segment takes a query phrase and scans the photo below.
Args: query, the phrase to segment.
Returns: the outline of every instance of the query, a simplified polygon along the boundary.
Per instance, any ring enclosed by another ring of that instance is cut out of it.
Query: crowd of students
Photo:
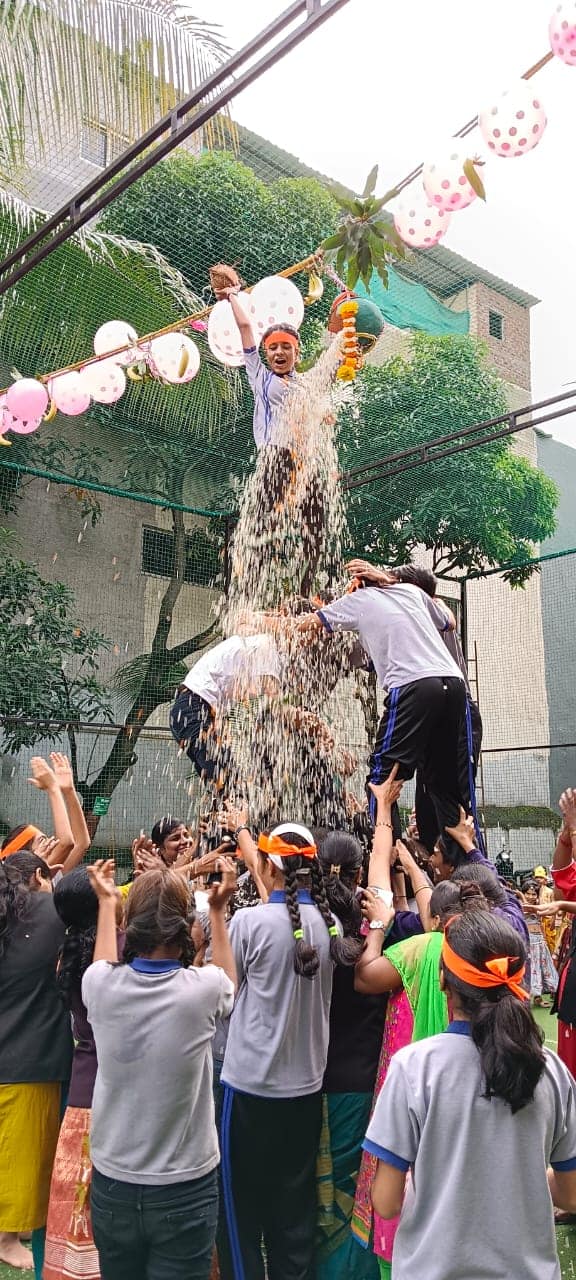
[[[32,763],[33,781],[49,796],[54,834],[23,824],[5,836],[0,859],[0,1259],[46,1280],[265,1280],[468,1279],[473,1275],[559,1278],[553,1210],[576,1213],[575,924],[565,935],[558,993],[559,1057],[545,1048],[530,1009],[530,988],[537,1001],[557,973],[540,926],[558,910],[576,919],[576,792],[565,792],[552,874],[558,901],[539,901],[528,884],[523,895],[504,884],[477,843],[473,819],[463,811],[430,854],[413,828],[398,841],[395,816],[403,784],[397,765],[370,786],[374,812],[373,840],[365,848],[349,830],[312,830],[292,817],[262,833],[251,829],[249,814],[226,803],[218,819],[227,835],[215,849],[182,822],[165,818],[133,842],[133,875],[119,889],[112,861],[82,862],[90,843],[65,756]],[[32,1233],[32,1254],[21,1239]]]

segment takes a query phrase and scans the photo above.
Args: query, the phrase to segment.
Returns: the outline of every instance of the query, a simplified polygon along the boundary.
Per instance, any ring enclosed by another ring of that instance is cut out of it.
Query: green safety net
[[[380,309],[387,323],[400,329],[421,331],[432,335],[451,334],[468,334],[470,324],[470,318],[468,310],[456,311],[444,304],[423,285],[403,277],[391,267],[388,272],[388,282],[386,288],[378,275],[374,273],[368,290],[360,281],[355,290],[362,296],[369,297]]]

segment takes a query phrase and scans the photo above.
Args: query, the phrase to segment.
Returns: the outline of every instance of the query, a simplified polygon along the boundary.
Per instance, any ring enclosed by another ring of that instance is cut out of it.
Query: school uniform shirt
[[[0,961],[0,1084],[67,1082],[70,1075],[73,1047],[70,1016],[59,991],[56,978],[58,956],[64,939],[65,928],[56,911],[51,893],[30,891],[26,914],[10,930],[4,954]]]
[[[442,609],[412,584],[398,584],[387,588],[366,587],[350,593],[318,610],[316,614],[328,630],[350,630],[359,632],[361,642],[371,659],[382,687],[388,690],[401,687],[429,677],[455,677],[462,679],[462,673],[448,651],[441,634],[446,624],[446,616]]]
[[[94,1036],[98,1062],[92,1109],[91,1154],[95,1168],[107,1177],[134,1184],[165,1185],[204,1177],[220,1162],[212,1090],[212,1043],[217,1019],[230,1015],[234,997],[234,985],[220,967],[182,968],[178,963],[137,959],[130,964],[92,963],[82,978],[82,997]]]
[[[317,974],[311,979],[296,975],[294,968],[294,939],[283,891],[273,891],[268,903],[238,911],[230,922],[229,935],[237,966],[238,994],[230,1022],[221,1082],[241,1092],[268,1098],[300,1097],[320,1090],[327,1062],[330,1008],[333,978],[333,965],[330,955],[328,930],[309,893],[303,890],[298,893],[304,938],[318,949],[320,964]],[[334,920],[340,933],[342,927]]]
[[[220,708],[223,703],[234,697],[235,688],[240,678],[248,685],[260,678],[268,676],[278,679],[280,675],[280,661],[273,638],[266,634],[248,636],[233,636],[221,642],[202,656],[189,671],[184,681],[185,686],[200,697],[215,710]]]
[[[546,1063],[532,1102],[514,1114],[502,1099],[485,1099],[480,1057],[465,1022],[454,1022],[446,1032],[405,1047],[394,1055],[367,1132],[364,1148],[391,1166],[411,1172],[394,1247],[392,1264],[395,1280],[413,1280],[416,1275],[432,1280],[504,1280],[505,1276],[527,1280],[561,1280],[556,1254],[553,1209],[547,1181],[547,1166],[563,1171],[576,1169],[576,1082],[555,1053],[545,1050]]]
[[[297,379],[297,375],[293,372],[283,377],[276,374],[265,365],[260,358],[256,347],[244,350],[245,371],[254,397],[253,430],[255,442],[258,448],[267,445],[275,445],[279,443],[278,411],[282,405],[291,387]]]

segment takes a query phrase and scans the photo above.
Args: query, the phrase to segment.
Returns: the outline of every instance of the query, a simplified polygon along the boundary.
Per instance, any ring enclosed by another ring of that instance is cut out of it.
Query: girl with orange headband
[[[394,1056],[365,1139],[365,1148],[378,1158],[372,1194],[375,1209],[384,1219],[401,1214],[392,1259],[394,1280],[425,1276],[427,1280],[468,1280],[477,1274],[489,1280],[522,1275],[523,1280],[561,1280],[556,1248],[553,1205],[573,1212],[576,1208],[576,1082],[557,1056],[542,1046],[542,1034],[533,1019],[522,983],[526,954],[519,936],[504,919],[480,909],[459,916],[447,924],[442,948],[441,979],[452,1015],[447,1031],[403,1048]]]
[[[259,871],[272,887],[267,903],[237,911],[230,924],[230,938],[238,970],[238,997],[231,1019],[222,1073],[224,1087],[221,1124],[222,1184],[234,1280],[263,1280],[265,1273],[261,1241],[265,1243],[268,1273],[277,1280],[312,1276],[316,1226],[316,1163],[322,1119],[322,1084],[327,1061],[330,1007],[334,961],[353,965],[363,944],[353,937],[342,938],[342,928],[330,911],[314,838],[308,827],[290,821],[258,839]]]
[[[65,873],[79,863],[91,844],[81,804],[75,790],[72,771],[68,758],[61,753],[53,752],[50,756],[50,763],[40,757],[32,757],[30,764],[31,777],[29,781],[37,789],[47,795],[51,811],[54,839],[46,837],[42,831],[32,823],[23,823],[13,828],[4,838],[0,847],[0,861],[5,859],[22,850],[37,852],[51,865],[59,865]]]

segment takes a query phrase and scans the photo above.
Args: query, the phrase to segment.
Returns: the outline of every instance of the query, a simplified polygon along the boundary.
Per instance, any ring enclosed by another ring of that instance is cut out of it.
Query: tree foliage
[[[63,583],[45,581],[35,567],[7,554],[0,565],[0,700],[2,729],[5,749],[14,752],[25,746],[32,746],[40,738],[56,740],[65,726],[78,722],[93,723],[111,720],[109,696],[97,677],[100,655],[109,648],[109,641],[98,631],[86,628],[76,618],[73,592]]]
[[[509,440],[495,440],[481,447],[467,449],[350,492],[349,517],[353,547],[389,563],[403,563],[421,546],[432,552],[435,573],[446,576],[479,572],[498,565],[510,566],[508,579],[518,585],[527,580],[534,568],[516,568],[535,555],[537,543],[553,534],[558,496],[555,484],[524,457],[518,456]],[[341,435],[343,469],[362,464],[368,441],[371,460],[418,446],[473,424],[501,416],[507,409],[504,385],[488,364],[482,345],[472,338],[413,336],[408,357],[395,356],[378,367],[366,368],[358,384],[359,417],[352,406],[345,407]]]

